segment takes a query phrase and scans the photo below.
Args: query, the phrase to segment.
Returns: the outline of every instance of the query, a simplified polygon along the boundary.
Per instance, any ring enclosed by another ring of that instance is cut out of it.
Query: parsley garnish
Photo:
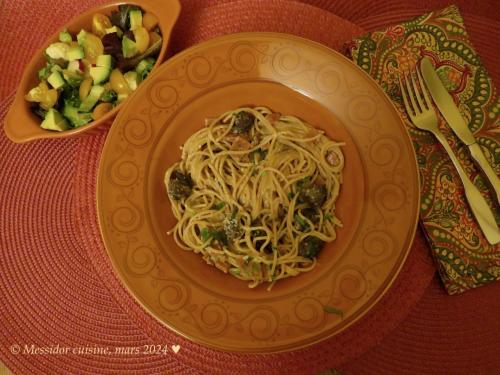
[[[326,306],[323,306],[323,310],[327,313],[337,315],[341,317],[342,319],[344,314],[342,310],[336,308],[328,305],[324,305]]]

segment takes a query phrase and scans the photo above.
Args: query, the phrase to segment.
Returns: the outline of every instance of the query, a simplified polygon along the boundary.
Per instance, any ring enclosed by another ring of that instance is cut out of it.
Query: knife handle
[[[448,143],[442,132],[436,128],[433,132],[436,137],[445,149],[453,163],[462,181],[466,197],[472,212],[485,237],[490,244],[494,245],[500,242],[500,231],[496,222],[493,212],[480,192],[467,175]]]
[[[469,149],[472,156],[480,167],[483,170],[495,191],[498,203],[500,203],[500,181],[496,174],[484,155],[480,147],[477,143],[473,143],[475,144],[469,145]]]

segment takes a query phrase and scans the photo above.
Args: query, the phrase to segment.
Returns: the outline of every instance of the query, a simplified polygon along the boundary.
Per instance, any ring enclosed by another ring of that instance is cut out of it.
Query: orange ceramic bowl
[[[27,102],[24,97],[30,89],[38,85],[38,71],[45,66],[46,60],[44,56],[44,51],[50,44],[58,41],[59,32],[65,28],[74,36],[82,29],[91,30],[92,18],[95,13],[102,13],[108,15],[113,11],[117,9],[119,4],[131,4],[140,6],[143,10],[150,12],[157,17],[163,39],[163,43],[155,65],[152,71],[153,74],[165,58],[171,32],[180,12],[181,7],[178,0],[165,0],[161,1],[147,0],[133,0],[129,1],[116,1],[100,6],[91,9],[74,18],[65,25],[60,27],[43,45],[37,52],[26,67],[12,105],[5,119],[4,131],[10,140],[20,143],[38,139],[68,137],[92,133],[98,128],[106,124],[110,124],[122,107],[129,102],[129,98],[121,103],[104,116],[81,127],[61,132],[46,130],[40,127],[41,121],[30,109],[31,103]]]

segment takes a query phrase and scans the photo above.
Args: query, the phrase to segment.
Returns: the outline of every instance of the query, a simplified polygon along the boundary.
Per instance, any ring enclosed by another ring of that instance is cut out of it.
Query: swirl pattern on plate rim
[[[158,125],[166,121],[186,98],[184,94],[186,86],[201,91],[216,82],[230,82],[246,77],[273,79],[291,87],[300,79],[302,90],[312,92],[325,104],[333,98],[342,106],[337,115],[345,123],[351,124],[350,131],[355,134],[361,132],[367,133],[367,137],[357,138],[364,169],[377,168],[383,172],[370,176],[366,209],[377,213],[361,223],[360,237],[353,240],[353,247],[359,249],[361,264],[339,268],[320,288],[304,292],[286,301],[288,308],[278,311],[271,303],[248,309],[233,308],[234,301],[222,301],[215,296],[206,304],[197,303],[198,290],[182,280],[182,275],[174,279],[166,278],[158,262],[162,255],[155,243],[147,243],[131,248],[120,264],[125,278],[131,280],[138,276],[148,278],[156,296],[156,301],[148,301],[148,308],[173,328],[181,324],[186,334],[206,342],[215,337],[250,339],[255,350],[270,346],[278,351],[305,333],[313,340],[325,330],[334,331],[354,318],[358,312],[394,274],[394,267],[400,266],[401,257],[395,256],[398,249],[409,246],[413,233],[408,233],[406,239],[390,228],[399,217],[408,216],[409,227],[414,225],[415,204],[410,200],[418,200],[415,186],[406,186],[403,181],[410,180],[411,170],[396,169],[399,162],[414,162],[403,141],[393,134],[394,129],[379,120],[382,111],[388,111],[380,95],[373,86],[361,85],[364,79],[361,74],[353,75],[347,72],[351,67],[341,60],[335,59],[322,47],[311,46],[311,54],[301,54],[298,49],[301,43],[294,39],[264,36],[238,42],[221,42],[223,53],[211,54],[199,49],[183,55],[171,63],[170,75],[157,73],[155,80],[146,84],[148,104],[130,114],[118,124],[120,151],[118,158],[104,164],[106,171],[103,184],[117,191],[116,202],[106,202],[105,207],[109,211],[104,230],[115,241],[125,241],[134,235],[149,239],[146,221],[134,201],[141,200],[141,186],[145,185],[144,170],[145,154],[143,150],[158,136]],[[324,306],[333,306],[343,314],[327,314]]]

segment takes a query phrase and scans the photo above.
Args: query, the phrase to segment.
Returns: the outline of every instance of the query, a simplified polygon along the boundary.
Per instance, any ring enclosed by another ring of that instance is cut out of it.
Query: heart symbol
[[[180,345],[172,345],[171,347],[174,353],[176,354],[178,353],[180,349]]]

